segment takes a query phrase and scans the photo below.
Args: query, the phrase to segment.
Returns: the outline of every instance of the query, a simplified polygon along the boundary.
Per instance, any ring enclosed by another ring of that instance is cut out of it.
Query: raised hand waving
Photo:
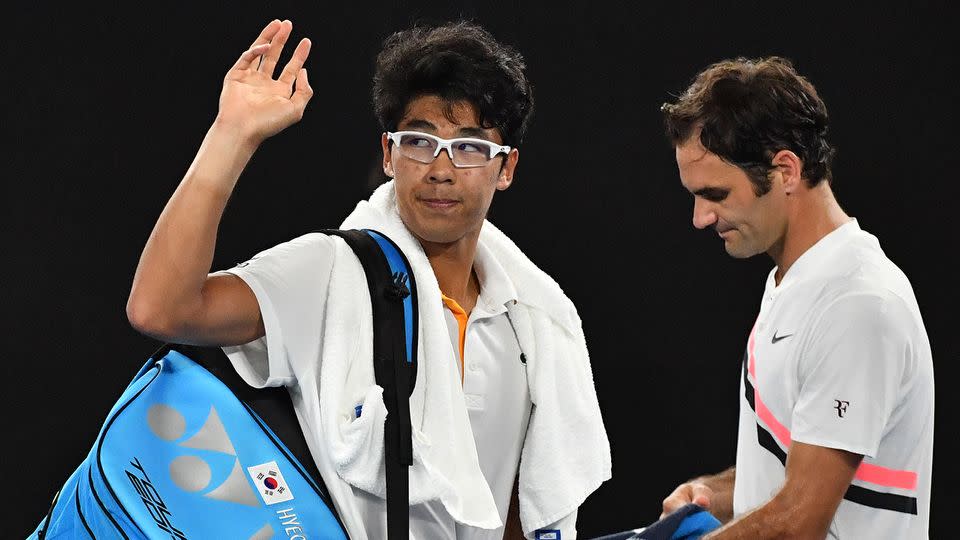
[[[299,42],[290,59],[278,77],[274,80],[274,72],[282,51],[292,31],[292,23],[288,20],[273,20],[264,28],[248,50],[243,53],[225,76],[219,103],[218,122],[240,130],[244,136],[258,144],[264,140],[300,120],[313,93],[308,81],[307,70],[303,66],[309,54],[311,43],[306,37]]]

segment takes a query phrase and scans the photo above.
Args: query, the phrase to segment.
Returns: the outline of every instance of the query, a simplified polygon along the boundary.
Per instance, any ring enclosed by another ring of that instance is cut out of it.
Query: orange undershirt
[[[463,385],[464,371],[463,359],[464,355],[465,332],[467,327],[468,315],[458,303],[453,299],[441,293],[442,300],[446,306],[453,314],[458,322],[459,338],[459,350],[460,354],[458,359],[461,376],[461,385]]]

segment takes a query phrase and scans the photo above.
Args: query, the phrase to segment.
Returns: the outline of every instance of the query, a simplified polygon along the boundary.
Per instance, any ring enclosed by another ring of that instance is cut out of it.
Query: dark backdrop
[[[586,501],[578,520],[583,537],[640,526],[658,517],[660,500],[682,479],[725,468],[734,461],[740,358],[771,261],[764,255],[746,261],[729,259],[715,235],[691,227],[692,198],[679,184],[672,151],[662,136],[659,104],[681,91],[700,68],[723,57],[778,54],[788,57],[816,84],[833,117],[832,139],[839,149],[834,187],[844,208],[880,239],[887,254],[911,277],[931,339],[939,384],[932,531],[947,535],[956,476],[947,470],[959,447],[951,428],[960,398],[950,391],[949,366],[958,357],[954,312],[958,295],[951,267],[958,229],[955,219],[958,62],[945,9],[735,2],[723,7],[690,2],[606,6],[594,1],[573,9],[557,4],[444,4],[318,2],[304,5],[177,7],[157,3],[108,8],[25,6],[5,20],[3,92],[3,282],[4,463],[8,510],[3,529],[17,538],[34,528],[54,493],[86,453],[111,405],[157,343],[131,330],[123,310],[139,254],[155,220],[187,168],[216,111],[222,76],[267,21],[275,17],[294,20],[294,41],[306,35],[315,43],[307,65],[316,94],[302,121],[264,144],[240,180],[221,226],[214,267],[223,268],[309,230],[337,225],[379,176],[379,132],[368,100],[373,58],[386,34],[415,20],[438,21],[461,14],[475,19],[526,56],[538,106],[512,189],[497,196],[490,218],[555,278],[578,305],[590,348],[597,390],[612,446],[614,476]]]

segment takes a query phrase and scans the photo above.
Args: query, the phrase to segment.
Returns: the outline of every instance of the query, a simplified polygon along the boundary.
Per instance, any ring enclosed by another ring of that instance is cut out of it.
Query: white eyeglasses
[[[422,163],[432,163],[442,150],[446,150],[448,156],[455,167],[462,168],[479,167],[484,166],[499,154],[510,153],[511,147],[499,145],[486,140],[474,138],[464,138],[444,139],[427,133],[412,131],[400,131],[394,133],[388,132],[386,137],[396,145],[399,152],[404,156]]]

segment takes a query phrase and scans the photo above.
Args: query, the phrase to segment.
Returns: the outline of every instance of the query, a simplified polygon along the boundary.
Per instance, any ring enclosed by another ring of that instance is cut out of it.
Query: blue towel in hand
[[[698,505],[690,503],[639,531],[627,531],[599,537],[593,540],[698,540],[707,533],[718,528],[722,523],[706,510]]]
[[[690,503],[647,527],[636,536],[636,540],[697,540],[702,536],[720,526],[720,522],[711,514],[701,506]]]

